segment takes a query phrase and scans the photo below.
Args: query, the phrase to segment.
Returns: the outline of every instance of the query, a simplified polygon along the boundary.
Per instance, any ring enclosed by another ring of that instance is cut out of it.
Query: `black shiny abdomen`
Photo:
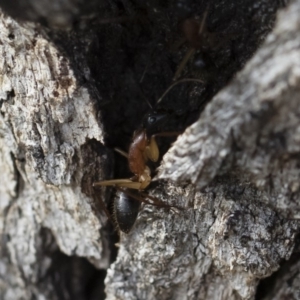
[[[135,222],[137,218],[140,206],[140,202],[139,201],[134,199],[128,195],[123,192],[119,192],[115,198],[114,203],[114,212],[115,218],[120,230],[125,233],[129,233]]]

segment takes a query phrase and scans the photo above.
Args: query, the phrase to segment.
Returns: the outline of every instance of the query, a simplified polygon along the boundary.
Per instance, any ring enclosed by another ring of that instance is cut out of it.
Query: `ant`
[[[147,163],[148,161],[157,162],[159,158],[159,149],[155,138],[158,136],[171,136],[178,135],[178,132],[160,132],[162,127],[168,119],[168,114],[156,112],[151,106],[152,111],[145,116],[141,125],[134,133],[132,141],[129,147],[128,153],[116,148],[115,151],[127,158],[130,171],[135,175],[128,179],[117,179],[100,181],[93,184],[94,187],[105,186],[114,186],[118,191],[114,201],[113,211],[113,215],[119,229],[125,233],[129,233],[137,218],[141,202],[148,204],[166,208],[174,207],[180,209],[179,207],[162,203],[160,200],[143,192],[151,183],[151,171]],[[203,81],[199,79],[185,78],[170,85],[156,103],[157,105],[175,85],[185,82],[198,82],[203,84]],[[102,200],[101,205],[108,218],[111,219],[111,215],[106,208]]]
[[[201,21],[195,18],[188,18],[183,21],[180,26],[184,37],[177,43],[174,48],[179,48],[185,43],[189,44],[189,49],[186,53],[182,60],[179,64],[173,78],[174,81],[177,80],[188,62],[196,53],[198,49],[203,53],[208,51],[210,49],[216,49],[220,47],[222,43],[229,39],[232,34],[227,37],[220,37],[220,33],[214,33],[207,30],[206,24],[208,13],[208,6],[204,13]],[[194,62],[196,66],[201,67],[205,66],[205,62],[201,56]]]

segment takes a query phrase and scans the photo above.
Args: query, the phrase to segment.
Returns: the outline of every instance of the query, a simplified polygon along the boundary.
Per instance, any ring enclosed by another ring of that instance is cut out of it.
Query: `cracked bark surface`
[[[109,253],[107,243],[100,232],[99,214],[93,212],[90,198],[85,195],[78,184],[86,172],[93,172],[92,168],[102,169],[98,167],[103,164],[101,157],[106,155],[105,149],[101,148],[102,132],[93,109],[93,101],[85,88],[78,85],[66,58],[33,27],[20,26],[10,18],[1,14],[1,138],[1,207],[2,255],[8,259],[1,269],[3,299],[30,299],[34,294],[46,297],[51,297],[37,290],[38,283],[50,267],[50,259],[40,254],[41,240],[40,231],[46,227],[50,230],[59,248],[64,254],[87,258],[99,268],[107,268],[109,261]],[[87,145],[91,140],[99,146],[93,157],[93,164],[87,160],[81,152],[83,145]],[[81,128],[85,128],[79,134],[75,133]],[[28,282],[32,287],[28,288]]]
[[[171,44],[179,34],[174,28],[178,21],[177,12],[170,3],[161,6],[154,1],[124,1],[121,12],[137,15],[146,13],[146,23],[95,25],[95,11],[103,12],[103,19],[121,10],[117,1],[91,1],[86,6],[79,1],[67,1],[44,5],[31,0],[20,11],[18,3],[13,9],[4,1],[0,1],[0,6],[17,20],[4,13],[0,14],[0,100],[1,107],[0,122],[0,206],[1,242],[0,283],[1,299],[103,299],[104,282],[107,299],[256,299],[299,299],[299,282],[299,157],[300,108],[299,104],[300,76],[300,0],[294,1],[279,11],[274,28],[262,42],[273,25],[277,10],[285,4],[279,1],[233,2],[211,1],[208,27],[217,31],[223,26],[231,34],[240,27],[242,31],[230,42],[208,56],[215,64],[210,71],[216,79],[208,77],[206,86],[191,85],[179,88],[161,103],[167,109],[174,108],[185,121],[173,121],[183,127],[192,123],[176,141],[164,156],[154,185],[147,191],[164,202],[184,207],[182,211],[144,205],[133,229],[128,235],[121,234],[116,259],[112,263],[115,238],[99,204],[100,197],[108,202],[113,192],[92,189],[92,183],[103,178],[123,176],[126,162],[111,152],[113,146],[127,147],[132,132],[148,108],[140,100],[143,93],[156,100],[165,89],[185,51],[167,52],[162,43]],[[184,1],[202,13],[207,4],[197,1]],[[147,67],[145,62],[151,58],[153,63],[140,86],[136,83]],[[184,74],[196,74],[191,63]],[[162,141],[160,147],[168,150],[168,144]],[[148,33],[152,39],[148,44],[144,40]],[[209,102],[204,109],[203,102]]]

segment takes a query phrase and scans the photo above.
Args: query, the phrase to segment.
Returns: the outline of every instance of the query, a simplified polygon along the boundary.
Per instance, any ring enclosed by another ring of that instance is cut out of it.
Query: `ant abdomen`
[[[123,192],[119,191],[116,196],[114,202],[114,217],[117,224],[120,230],[121,231],[125,233],[129,233],[133,226],[137,218],[139,212],[140,206],[140,202]]]

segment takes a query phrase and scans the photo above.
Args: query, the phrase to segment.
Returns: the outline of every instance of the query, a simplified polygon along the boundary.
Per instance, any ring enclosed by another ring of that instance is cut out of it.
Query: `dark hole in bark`
[[[40,280],[37,285],[42,289],[50,283],[55,289],[52,295],[48,295],[49,299],[58,299],[65,300],[69,299],[82,300],[88,300],[105,299],[104,286],[104,281],[106,274],[106,270],[98,270],[89,262],[84,258],[66,255],[60,251],[51,232],[44,227],[41,231],[41,237],[43,245],[40,254],[39,252],[41,265],[42,266],[43,262],[50,259],[51,262],[44,276],[40,275]],[[46,268],[41,267],[42,271],[44,272]]]

